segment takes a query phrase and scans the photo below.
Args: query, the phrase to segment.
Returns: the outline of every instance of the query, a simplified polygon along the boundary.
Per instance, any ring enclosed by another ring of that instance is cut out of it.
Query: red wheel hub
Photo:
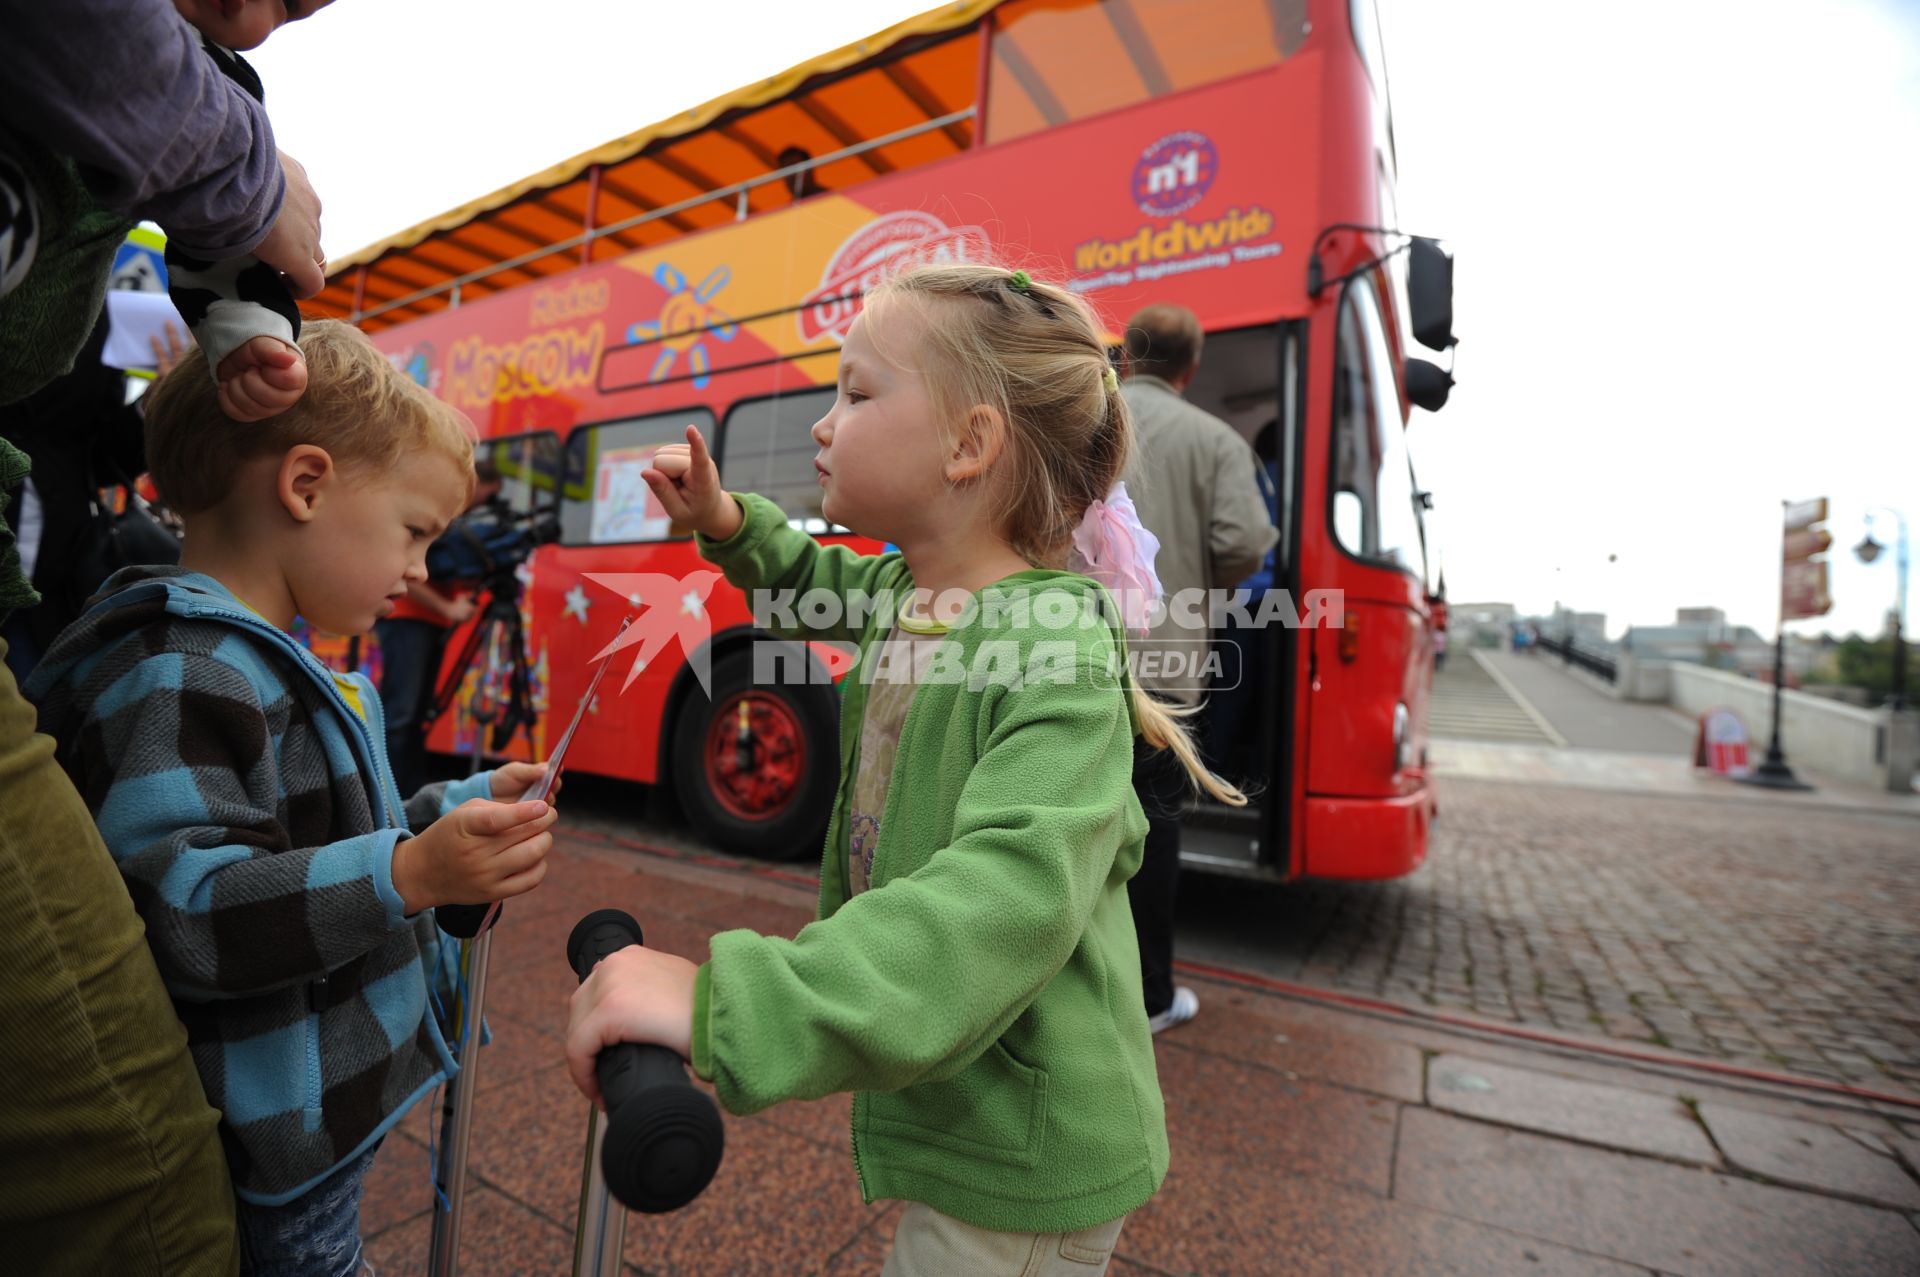
[[[753,690],[728,697],[716,705],[702,753],[708,789],[727,812],[744,821],[766,821],[784,812],[798,792],[806,767],[807,747],[801,723],[793,708],[778,697]]]

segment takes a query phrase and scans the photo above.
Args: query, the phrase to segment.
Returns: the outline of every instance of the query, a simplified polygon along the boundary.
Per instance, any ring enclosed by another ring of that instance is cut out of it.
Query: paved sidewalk
[[[1440,773],[1439,813],[1426,866],[1404,879],[1382,882],[1309,882],[1281,888],[1189,875],[1182,880],[1177,952],[1263,971],[1278,978],[1551,1031],[1668,1048],[1744,1066],[1920,1095],[1920,820],[1906,816],[1775,799],[1743,786],[1728,799],[1460,778]],[[1579,751],[1540,751],[1557,759],[1591,757]]]
[[[1204,1002],[1201,1017],[1158,1041],[1174,1161],[1166,1187],[1127,1223],[1112,1272],[1123,1276],[1532,1274],[1537,1275],[1902,1274],[1920,1271],[1920,1108],[1843,1102],[1776,1087],[1737,1087],[1668,1062],[1633,1067],[1432,1024],[1414,1013],[1353,1011],[1229,974],[1190,977]],[[574,919],[595,907],[631,909],[658,946],[700,959],[712,932],[742,925],[790,935],[812,914],[808,875],[707,857],[648,852],[569,834],[539,892],[508,905],[494,950],[488,1013],[497,1039],[480,1057],[473,1169],[460,1271],[474,1276],[568,1272],[587,1108],[565,1079],[558,1034],[572,977],[560,950]],[[844,1097],[727,1119],[727,1158],[707,1194],[677,1215],[629,1218],[626,1271],[636,1274],[874,1274],[887,1251],[898,1205],[860,1202],[850,1166]],[[363,1208],[370,1259],[385,1277],[424,1271],[430,1224],[426,1105],[382,1148]]]
[[[1480,740],[1434,740],[1429,747],[1432,769],[1443,777],[1610,790],[1649,797],[1684,797],[1758,807],[1779,806],[1920,817],[1920,794],[1901,795],[1832,778],[1798,765],[1795,772],[1814,787],[1804,791],[1782,791],[1747,785],[1693,767],[1688,755],[1552,747]]]

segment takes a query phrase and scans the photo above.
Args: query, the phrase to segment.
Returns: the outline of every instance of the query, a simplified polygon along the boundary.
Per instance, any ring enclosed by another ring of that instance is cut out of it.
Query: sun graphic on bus
[[[694,388],[704,388],[709,382],[712,363],[708,341],[730,342],[738,329],[733,317],[709,303],[731,279],[730,267],[717,266],[698,285],[690,286],[685,274],[663,261],[654,270],[654,281],[668,294],[656,319],[631,324],[626,339],[633,344],[657,343],[660,351],[648,374],[648,382],[658,383],[673,377],[684,356],[684,370],[679,375],[690,377]]]

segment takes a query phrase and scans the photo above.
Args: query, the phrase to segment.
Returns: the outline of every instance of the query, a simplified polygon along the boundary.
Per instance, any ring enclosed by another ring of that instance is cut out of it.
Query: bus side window
[[[822,512],[822,497],[813,461],[819,449],[810,430],[831,408],[836,392],[831,387],[752,400],[736,404],[727,416],[719,464],[722,480],[730,490],[757,493],[777,503],[793,522],[812,532],[828,531]]]
[[[667,540],[676,535],[669,520],[640,475],[649,466],[653,453],[666,444],[684,442],[687,424],[697,425],[711,448],[716,431],[713,413],[702,407],[577,427],[566,440],[560,520],[562,546],[641,543]]]

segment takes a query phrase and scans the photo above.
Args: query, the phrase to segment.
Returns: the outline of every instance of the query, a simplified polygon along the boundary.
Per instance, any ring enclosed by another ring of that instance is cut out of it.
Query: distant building
[[[1517,614],[1514,604],[1503,602],[1463,602],[1449,604],[1448,621],[1450,645],[1506,646]]]
[[[1730,625],[1722,608],[1703,607],[1678,609],[1672,626],[1629,626],[1620,647],[1638,661],[1665,660],[1705,665],[1771,680],[1775,657],[1774,643],[1746,625]],[[1791,679],[1803,678],[1810,670],[1818,653],[1818,645],[1789,635],[1785,664]]]

